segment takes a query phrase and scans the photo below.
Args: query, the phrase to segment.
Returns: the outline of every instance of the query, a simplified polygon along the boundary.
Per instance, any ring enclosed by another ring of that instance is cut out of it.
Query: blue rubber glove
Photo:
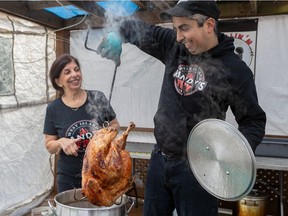
[[[98,47],[97,50],[98,54],[101,54],[102,57],[105,58],[113,60],[115,62],[116,66],[119,66],[121,62],[120,60],[120,56],[122,52],[122,42],[120,37],[117,33],[113,32],[110,32],[102,41]]]

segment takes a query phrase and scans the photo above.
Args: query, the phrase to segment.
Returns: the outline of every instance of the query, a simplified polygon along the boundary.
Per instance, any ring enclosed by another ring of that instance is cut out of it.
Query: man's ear
[[[207,30],[209,33],[214,32],[215,26],[216,26],[216,22],[215,19],[211,18],[208,18],[205,23],[207,26]]]

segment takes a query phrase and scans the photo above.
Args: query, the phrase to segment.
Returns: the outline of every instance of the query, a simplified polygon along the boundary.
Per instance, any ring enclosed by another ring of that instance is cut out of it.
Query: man
[[[176,207],[178,216],[216,216],[218,207],[217,199],[204,190],[195,179],[187,160],[187,139],[191,130],[199,121],[210,118],[215,118],[225,120],[226,113],[229,105],[239,126],[239,129],[246,138],[254,151],[262,139],[265,133],[266,115],[259,105],[252,72],[247,66],[234,52],[233,38],[217,32],[217,24],[220,13],[215,1],[179,1],[175,6],[162,13],[160,17],[172,19],[174,30],[146,24],[140,21],[123,21],[118,34],[110,33],[99,47],[99,52],[105,57],[118,62],[121,52],[121,42],[128,42],[137,46],[143,51],[160,60],[165,66],[165,70],[159,102],[158,109],[154,117],[156,145],[152,153],[148,173],[144,199],[144,216],[171,216],[173,211]]]

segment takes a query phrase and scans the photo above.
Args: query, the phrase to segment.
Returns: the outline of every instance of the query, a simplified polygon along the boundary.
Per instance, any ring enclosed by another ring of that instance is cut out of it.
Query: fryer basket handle
[[[53,213],[54,216],[57,216],[56,210],[56,206],[55,208],[52,203],[51,204],[50,200],[48,200],[48,204]]]

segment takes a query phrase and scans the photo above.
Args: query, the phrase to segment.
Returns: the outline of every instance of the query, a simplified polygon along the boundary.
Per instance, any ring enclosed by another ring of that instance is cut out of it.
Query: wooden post
[[[70,53],[70,31],[68,30],[61,30],[63,31],[56,32],[56,56],[58,56],[64,53]]]
[[[68,30],[61,30],[63,31],[56,32],[56,57],[64,53],[70,53],[70,31]],[[54,183],[53,192],[57,193],[58,190],[57,185],[57,167],[59,156],[59,154],[55,154],[54,173]],[[56,94],[56,98],[60,97],[59,96],[59,91],[57,91]]]

